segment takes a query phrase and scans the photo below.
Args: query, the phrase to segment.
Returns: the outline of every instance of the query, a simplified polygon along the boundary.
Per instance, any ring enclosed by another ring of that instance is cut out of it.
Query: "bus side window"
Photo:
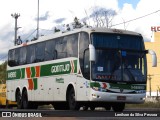
[[[55,41],[55,49],[57,52],[57,59],[66,58],[67,57],[67,53],[66,48],[67,40],[62,37],[61,38],[57,38]]]
[[[84,51],[88,48],[89,44],[89,37],[88,33],[83,32],[80,34],[79,47],[79,58],[81,70],[84,75],[84,61],[83,62],[84,58]],[[89,59],[88,58],[88,60],[89,60]],[[86,76],[84,76],[84,77],[85,77]]]
[[[67,48],[66,46],[67,52],[67,57],[77,57],[78,55],[78,34],[74,34],[72,35],[66,36],[67,40],[67,46],[66,44]]]
[[[10,50],[8,54],[8,65],[12,67],[16,65],[15,60],[15,50]]]
[[[37,43],[36,46],[35,58],[35,62],[40,62],[44,61],[45,51],[45,42],[40,42],[42,43]]]
[[[46,42],[45,51],[45,59],[44,57],[45,61],[52,60],[56,59],[55,52],[55,41],[54,40],[50,40]]]
[[[90,76],[88,75],[90,75],[89,71],[90,73],[90,68],[89,55],[89,50],[87,48],[84,52],[84,74],[88,80]]]
[[[19,64],[22,65],[26,64],[26,53],[27,55],[26,47],[22,47],[21,46],[20,51]]]
[[[26,60],[27,64],[28,64],[36,62],[35,61],[35,45],[31,45],[27,47],[27,62]]]
[[[20,53],[20,48],[16,48],[15,51],[15,66],[18,66],[19,65]]]

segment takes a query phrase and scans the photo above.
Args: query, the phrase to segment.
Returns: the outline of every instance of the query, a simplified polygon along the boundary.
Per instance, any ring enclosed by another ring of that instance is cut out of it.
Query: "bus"
[[[147,70],[147,64],[146,55],[147,53],[151,54],[153,67],[157,65],[156,53],[152,50],[145,50],[143,38],[141,34],[130,31],[117,29],[97,28],[81,28],[66,32],[60,32],[45,36],[40,37],[38,40],[15,46],[9,50],[8,55],[7,78],[7,99],[13,101],[17,102],[18,109],[36,109],[38,105],[45,104],[53,104],[54,110],[80,110],[80,107],[90,107],[92,111],[97,107],[104,107],[106,110],[123,111],[126,103],[130,103],[137,104],[145,102],[146,92]]]
[[[12,101],[7,100],[6,97],[6,84],[2,83],[1,85],[0,83],[0,108],[10,108],[17,105],[17,103]]]

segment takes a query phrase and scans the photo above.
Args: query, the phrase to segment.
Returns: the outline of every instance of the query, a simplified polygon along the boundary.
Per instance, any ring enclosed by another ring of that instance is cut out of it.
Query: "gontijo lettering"
[[[51,73],[64,72],[71,70],[70,69],[70,64],[66,64],[64,65],[60,65],[52,66],[51,69]]]

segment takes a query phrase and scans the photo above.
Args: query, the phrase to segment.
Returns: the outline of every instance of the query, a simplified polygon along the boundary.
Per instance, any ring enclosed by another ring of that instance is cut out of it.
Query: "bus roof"
[[[39,37],[39,38],[38,40],[30,41],[32,42],[23,43],[20,45],[15,46],[12,48],[10,49],[12,49],[28,45],[44,41],[54,39],[52,38],[56,38],[69,35],[72,34],[81,32],[94,33],[92,32],[107,33],[111,33],[124,34],[131,35],[142,36],[140,35],[142,34],[131,31],[119,29],[113,29],[105,28],[101,28],[97,27],[99,28],[85,28],[73,29],[75,30],[61,32],[61,31],[56,33],[44,36]]]

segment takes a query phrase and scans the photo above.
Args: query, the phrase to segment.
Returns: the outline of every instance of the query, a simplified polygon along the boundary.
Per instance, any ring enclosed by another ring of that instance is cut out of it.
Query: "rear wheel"
[[[75,96],[75,92],[73,88],[71,88],[68,95],[68,102],[70,110],[79,110],[80,108],[80,106],[78,102],[76,101]]]
[[[35,103],[33,103],[28,101],[28,97],[27,90],[25,90],[22,95],[22,100],[23,108],[26,109],[37,109],[38,107],[39,106]]]
[[[29,104],[28,99],[27,91],[25,90],[22,95],[22,101],[23,107],[24,109],[28,109],[29,108]]]
[[[16,94],[16,98],[17,106],[18,109],[22,109],[23,108],[22,101],[22,96],[19,90]]]

